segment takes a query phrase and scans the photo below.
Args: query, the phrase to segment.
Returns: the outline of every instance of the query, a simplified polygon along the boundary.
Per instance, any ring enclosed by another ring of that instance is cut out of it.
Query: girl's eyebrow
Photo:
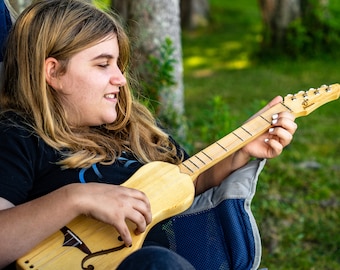
[[[104,58],[109,59],[114,59],[115,57],[113,55],[109,54],[101,54],[97,56],[90,60],[93,60],[91,61],[96,60]]]

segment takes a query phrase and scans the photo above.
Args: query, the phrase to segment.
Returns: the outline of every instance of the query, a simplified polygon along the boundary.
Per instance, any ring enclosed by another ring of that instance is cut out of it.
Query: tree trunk
[[[289,24],[295,19],[301,16],[300,4],[300,0],[259,0],[263,22],[264,28],[264,40],[265,44],[274,47],[280,47],[282,43],[287,28]]]
[[[126,20],[129,35],[131,39],[133,47],[133,51],[132,64],[134,69],[138,70],[140,80],[148,81],[143,74],[149,61],[150,56],[159,58],[162,45],[166,42],[166,39],[171,38],[173,49],[172,57],[175,61],[173,63],[173,77],[175,85],[162,89],[158,89],[159,97],[159,102],[158,114],[168,114],[169,111],[176,112],[176,116],[173,120],[178,121],[183,118],[184,110],[183,76],[182,53],[181,38],[180,15],[180,7],[179,0],[141,0],[137,1],[127,0],[128,1],[112,0],[112,8]]]
[[[328,8],[329,0],[258,0],[261,11],[263,22],[263,44],[265,48],[273,48],[279,49],[286,44],[284,44],[287,29],[290,23],[300,17],[302,21],[309,21],[314,20],[316,24],[319,22],[320,18],[313,17],[318,13],[316,10],[321,10],[322,16],[328,16]],[[305,26],[306,27],[310,26],[309,22]],[[306,29],[312,31],[314,29]]]
[[[180,0],[181,22],[181,24],[182,28],[191,30],[196,28],[200,26],[205,26],[208,24],[209,10],[209,4],[208,0]]]

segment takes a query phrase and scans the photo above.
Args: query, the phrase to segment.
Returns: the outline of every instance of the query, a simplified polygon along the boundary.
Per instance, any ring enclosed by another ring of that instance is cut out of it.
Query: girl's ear
[[[46,81],[53,89],[57,90],[61,90],[61,86],[57,70],[58,70],[59,64],[58,60],[52,57],[50,57],[45,60],[45,77]]]

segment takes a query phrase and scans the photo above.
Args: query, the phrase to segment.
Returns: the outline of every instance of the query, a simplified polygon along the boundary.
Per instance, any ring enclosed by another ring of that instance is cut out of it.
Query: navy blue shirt
[[[143,165],[139,162],[131,155],[125,153],[120,157],[111,165],[107,165],[95,164],[91,167],[86,169],[63,169],[56,163],[63,157],[61,152],[57,151],[48,145],[29,127],[22,121],[23,119],[14,113],[8,113],[0,118],[0,196],[6,199],[16,205],[18,205],[46,194],[65,185],[72,183],[76,183],[99,182],[119,185],[127,180]],[[169,247],[169,243],[165,232],[162,228],[163,221],[154,226],[145,239],[144,245],[160,245],[165,247]],[[184,153],[184,159],[189,157],[170,136],[169,139],[175,143],[179,153]],[[9,270],[15,269],[15,262],[4,269]]]
[[[133,155],[124,154],[120,157],[111,165],[94,164],[92,167],[83,169],[63,169],[57,163],[63,157],[61,152],[57,151],[48,145],[28,127],[22,123],[21,118],[11,112],[0,120],[0,172],[1,176],[0,181],[0,196],[17,205],[41,196],[70,183],[78,183],[97,182],[113,184],[117,185],[121,184],[131,177],[142,165]]]

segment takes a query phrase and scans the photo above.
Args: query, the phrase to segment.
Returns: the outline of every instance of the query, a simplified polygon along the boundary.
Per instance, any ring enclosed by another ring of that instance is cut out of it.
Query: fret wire
[[[260,117],[270,124],[272,123],[261,115],[260,116]]]
[[[206,164],[203,160],[199,158],[197,154],[195,156],[199,161],[205,165]]]
[[[231,133],[233,134],[242,141],[245,141],[243,139],[234,132]]]
[[[286,104],[282,103],[280,104],[282,105],[286,108],[291,112],[292,112],[292,109],[287,106]]]
[[[203,151],[200,152],[203,154],[211,160],[214,160],[212,158]]]
[[[194,173],[194,169],[193,171],[189,166],[188,167],[186,163],[188,162],[182,162],[182,166],[183,165],[192,173]],[[190,160],[190,159],[189,158],[189,160]]]
[[[246,129],[245,130],[244,126],[241,126],[242,129],[251,136],[253,136],[253,134]]]
[[[228,151],[226,147],[225,149],[224,145],[223,147],[217,140],[216,144],[220,146],[221,148],[227,152]]]
[[[191,159],[189,159],[187,160],[195,166],[195,167],[199,169],[200,167],[194,163]]]

